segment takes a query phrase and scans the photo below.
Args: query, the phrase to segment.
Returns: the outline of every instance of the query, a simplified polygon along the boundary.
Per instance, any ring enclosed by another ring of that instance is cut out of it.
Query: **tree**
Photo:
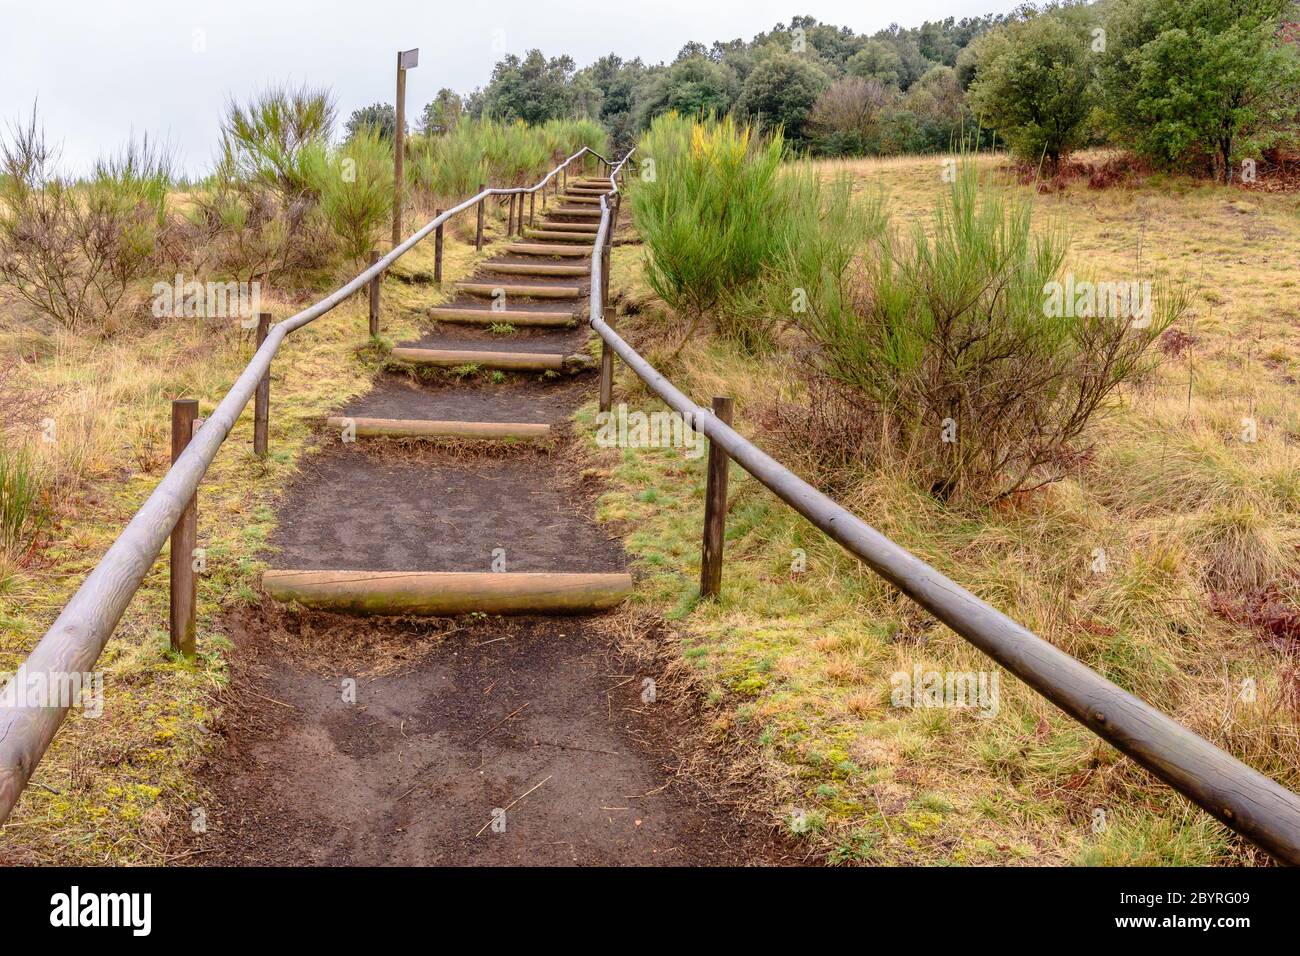
[[[1107,45],[1101,70],[1104,108],[1109,126],[1124,142],[1161,165],[1172,166],[1204,154],[1212,156],[1217,179],[1230,182],[1235,161],[1269,147],[1282,131],[1284,123],[1295,116],[1300,95],[1300,54],[1279,37],[1280,21],[1295,8],[1292,0],[1122,0],[1108,23]]]
[[[690,116],[731,111],[739,91],[739,85],[733,72],[729,68],[699,56],[677,62],[656,77],[639,108],[639,126],[645,127],[653,117],[671,110]]]
[[[422,116],[422,131],[427,135],[444,134],[453,130],[464,110],[462,99],[450,88],[442,88],[433,100],[425,106]]]
[[[880,115],[896,94],[878,80],[849,76],[835,82],[817,99],[808,117],[808,130],[819,151],[828,155],[860,155],[868,151],[874,141],[876,128]]]
[[[826,75],[807,60],[795,55],[784,53],[774,53],[754,68],[744,83],[736,108],[741,114],[757,118],[766,130],[779,125],[784,129],[787,138],[799,144],[804,138],[804,128],[813,106],[828,83]]]
[[[871,39],[847,61],[847,69],[850,74],[865,79],[874,80],[886,86],[902,87],[905,73],[901,57],[893,44],[879,39]]]
[[[566,55],[547,59],[539,49],[529,50],[522,60],[512,53],[496,64],[489,84],[484,93],[484,114],[492,118],[524,121],[534,125],[551,119],[568,117],[573,114],[574,94],[571,84],[575,68],[574,60]]]
[[[1045,156],[1053,170],[1058,166],[1061,157],[1079,144],[1091,105],[1091,72],[1089,49],[1083,35],[1055,15],[1037,15],[987,34],[978,43],[978,71],[969,91],[970,102],[982,125],[987,125],[997,131],[1023,160],[1036,161]]]
[[[375,130],[381,139],[391,140],[395,138],[396,122],[395,109],[391,104],[377,103],[353,111],[345,125],[347,136],[350,140],[361,128],[369,128]]]

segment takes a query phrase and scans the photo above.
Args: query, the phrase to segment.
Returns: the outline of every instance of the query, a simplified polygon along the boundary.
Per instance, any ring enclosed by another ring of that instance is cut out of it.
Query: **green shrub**
[[[90,320],[98,333],[112,331],[116,310],[132,284],[149,274],[166,216],[166,195],[171,182],[169,157],[146,140],[130,143],[115,156],[97,161],[89,179],[75,183],[56,168],[56,151],[47,144],[34,111],[28,124],[14,124],[0,142],[0,275],[6,295],[22,300],[69,331],[78,331]]]
[[[798,318],[819,349],[819,372],[858,395],[867,414],[874,414],[922,482],[940,496],[991,500],[1059,479],[1072,456],[1071,447],[1117,387],[1142,372],[1150,343],[1187,308],[1186,296],[1177,288],[1152,289],[1150,314],[1105,314],[1110,309],[1056,309],[1054,296],[1068,243],[1058,228],[1032,229],[1032,199],[1016,199],[1005,188],[981,182],[973,163],[964,163],[938,206],[931,229],[918,222],[904,238],[884,228],[859,256],[848,238],[869,233],[851,222],[827,218],[817,247],[803,250],[796,279],[807,284],[810,308]]]
[[[374,246],[375,233],[392,218],[394,164],[392,144],[379,129],[362,126],[340,148],[330,149],[317,145],[306,151],[304,164],[312,190],[319,197],[319,208],[327,224],[340,241],[344,255],[354,261],[361,261]]]
[[[707,314],[715,318],[720,331],[753,350],[772,344],[773,318],[765,311],[772,294],[763,281],[799,242],[799,229],[807,224],[806,209],[817,197],[814,175],[802,167],[782,169],[785,147],[780,133],[761,139],[750,127],[737,124],[731,117],[691,120],[671,112],[657,117],[640,142],[639,153],[645,174],[633,182],[630,194],[636,225],[645,241],[647,282],[670,307],[691,321],[689,337]]]

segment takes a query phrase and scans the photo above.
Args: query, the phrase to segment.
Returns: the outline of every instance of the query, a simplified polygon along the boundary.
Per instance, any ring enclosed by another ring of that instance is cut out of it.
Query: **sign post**
[[[404,160],[406,71],[418,65],[418,48],[398,53],[395,115],[396,123],[394,145],[395,175],[392,242],[395,248],[402,240],[402,210],[404,198],[404,187],[403,170]]]

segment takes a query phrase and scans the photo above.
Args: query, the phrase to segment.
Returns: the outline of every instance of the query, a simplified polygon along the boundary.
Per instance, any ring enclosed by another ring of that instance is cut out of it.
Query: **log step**
[[[600,203],[600,194],[595,194],[589,195],[576,193],[567,195],[563,198],[565,202],[581,204],[582,205],[594,205],[598,206]]]
[[[530,239],[542,240],[591,243],[594,237],[593,233],[585,232],[571,232],[555,228],[540,229],[526,228],[525,235]]]
[[[507,297],[562,299],[578,299],[582,290],[577,286],[543,285],[529,285],[523,284],[505,285],[489,283],[467,282],[458,282],[455,287],[466,294],[489,297],[494,297],[503,290]]]
[[[554,215],[560,215],[584,218],[590,218],[599,219],[601,214],[599,209],[593,209],[587,206],[561,206],[557,207],[553,207],[549,212]]]
[[[496,439],[500,440],[546,438],[550,432],[549,424],[399,419],[337,416],[330,416],[326,423],[329,428],[343,429],[352,426],[356,437],[423,438],[445,437],[475,439]]]
[[[563,221],[545,220],[541,227],[545,229],[561,229],[567,232],[582,233],[594,236],[597,232],[599,228],[599,223],[571,222]]]
[[[412,347],[397,347],[392,350],[391,355],[395,360],[446,368],[456,368],[473,364],[482,368],[521,371],[574,371],[592,367],[594,363],[590,356],[582,353],[573,354],[512,352],[484,350],[438,349]]]
[[[505,246],[505,251],[513,254],[560,257],[575,257],[590,258],[590,248],[572,245],[533,243],[520,243],[510,243]]]
[[[590,268],[580,265],[536,263],[499,263],[490,261],[483,264],[483,268],[487,271],[510,275],[566,277],[582,277],[589,276]]]
[[[632,591],[632,578],[626,573],[413,572],[326,570],[269,570],[263,573],[262,588],[274,599],[339,612],[373,615],[418,615],[445,616],[478,612],[492,614],[574,614],[606,609],[621,603]]]
[[[454,307],[436,307],[429,310],[428,315],[437,321],[488,326],[492,325],[509,324],[515,326],[558,327],[571,327],[577,323],[577,312],[506,310],[497,310]]]

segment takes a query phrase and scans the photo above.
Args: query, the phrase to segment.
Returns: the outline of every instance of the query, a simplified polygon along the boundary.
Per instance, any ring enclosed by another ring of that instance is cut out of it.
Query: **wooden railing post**
[[[727,490],[729,458],[726,451],[710,440],[707,477],[701,566],[700,593],[702,598],[715,597],[720,594],[727,504]],[[731,425],[734,402],[731,397],[714,397],[712,403],[713,412],[724,423]]]
[[[254,403],[254,454],[260,458],[266,458],[268,452],[269,410],[270,367],[260,380],[255,392]],[[269,330],[271,313],[259,312],[256,339],[258,349],[265,341]]]
[[[377,275],[370,281],[369,290],[369,333],[371,338],[377,337],[379,332],[380,286],[381,275]],[[369,264],[373,267],[381,257],[377,250],[371,250]]]
[[[189,501],[171,533],[169,623],[171,648],[187,657],[194,657],[196,641],[196,581],[193,566],[197,541],[197,492]],[[178,399],[172,401],[172,463],[176,462],[192,439],[198,404],[196,399]]]
[[[509,205],[507,227],[506,234],[508,238],[513,238],[515,231],[514,219],[515,215],[516,197],[516,193],[509,193]]]
[[[441,286],[442,282],[442,267],[444,240],[443,224],[440,223],[435,229],[435,240],[434,244],[435,252],[434,277],[435,283]],[[435,209],[435,216],[440,216],[444,210],[441,209]]]
[[[482,251],[483,243],[484,221],[484,209],[486,201],[486,197],[479,201],[477,208],[477,215],[476,238],[475,244],[476,250]],[[479,191],[481,194],[486,188],[486,184],[480,184]]]
[[[614,353],[608,342],[602,342],[599,394],[599,410],[603,412],[609,412],[612,406],[613,377],[614,363]]]
[[[535,208],[536,192],[530,192],[529,209],[529,227],[535,225]]]

